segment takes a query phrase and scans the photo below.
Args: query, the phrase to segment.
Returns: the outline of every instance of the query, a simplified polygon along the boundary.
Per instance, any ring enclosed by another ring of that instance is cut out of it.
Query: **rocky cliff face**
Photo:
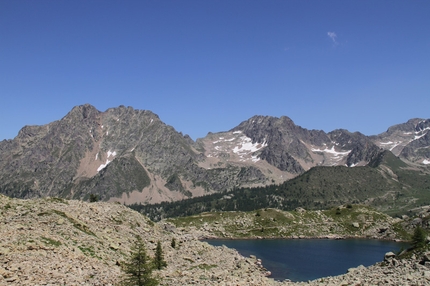
[[[25,126],[15,139],[0,142],[0,186],[1,192],[10,196],[26,198],[52,196],[87,199],[90,194],[94,194],[105,200],[116,198],[126,202],[172,200],[231,188],[237,185],[264,182],[265,178],[259,170],[251,166],[236,166],[228,164],[220,168],[203,168],[198,165],[205,159],[203,154],[195,149],[196,145],[188,136],[184,136],[165,124],[153,112],[121,106],[101,112],[90,105],[76,106],[62,119],[43,126]]]
[[[425,120],[416,118],[417,119],[412,119],[405,123],[392,126],[387,131],[376,136],[371,136],[370,139],[378,146],[386,150],[389,150],[397,156],[420,165],[426,165],[430,164],[430,143],[429,139],[430,123],[430,119]]]
[[[366,165],[377,157],[384,149],[388,149],[405,160],[424,166],[430,163],[430,145],[429,140],[430,120],[413,119],[406,123],[390,127],[385,133],[371,137],[341,129],[326,133],[320,130],[308,130],[297,125],[288,117],[255,116],[226,132],[211,133],[195,142],[187,135],[183,135],[161,121],[158,116],[150,111],[121,106],[101,112],[88,104],[73,108],[64,118],[43,126],[25,126],[15,139],[0,141],[0,192],[10,196],[25,198],[52,196],[87,199],[91,193],[103,200],[115,199],[125,203],[171,201],[246,186],[260,186],[282,182],[301,174],[315,166],[337,166],[342,165],[352,167]]]
[[[212,158],[213,165],[239,161],[243,164],[258,166],[267,177],[273,182],[283,182],[287,178],[296,176],[315,166],[337,166],[342,165],[351,167],[366,165],[376,157],[383,149],[379,147],[368,137],[358,132],[354,133],[341,129],[326,133],[320,130],[308,130],[294,124],[292,120],[284,116],[280,118],[265,116],[255,116],[227,132],[211,134],[197,141],[205,151],[206,156]]]

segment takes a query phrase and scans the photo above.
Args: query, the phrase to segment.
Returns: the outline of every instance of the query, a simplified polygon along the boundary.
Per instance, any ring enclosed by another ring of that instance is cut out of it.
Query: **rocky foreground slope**
[[[266,277],[268,271],[260,266],[256,259],[242,257],[237,251],[223,247],[214,247],[200,240],[201,236],[218,235],[215,228],[229,228],[213,220],[213,225],[199,225],[195,222],[173,221],[162,221],[155,224],[137,212],[115,203],[87,203],[80,201],[51,198],[32,200],[14,199],[0,195],[0,273],[0,285],[116,285],[121,275],[120,264],[126,260],[137,235],[141,236],[147,247],[149,254],[153,255],[157,242],[161,242],[167,263],[167,268],[154,273],[160,277],[161,285],[328,285],[375,285],[379,284],[402,285],[425,285],[430,283],[430,269],[418,263],[422,257],[399,261],[391,257],[384,265],[378,265],[367,268],[359,267],[342,276],[324,278],[306,283],[278,282]],[[317,219],[309,220],[299,209],[295,219],[296,223],[307,222],[310,229]],[[385,221],[390,233],[395,234],[392,222]],[[177,241],[177,248],[171,248],[172,237]],[[268,211],[263,211],[258,217],[266,218]],[[358,222],[350,227],[361,228]],[[297,228],[297,235],[304,234]],[[246,218],[240,222],[246,223]]]

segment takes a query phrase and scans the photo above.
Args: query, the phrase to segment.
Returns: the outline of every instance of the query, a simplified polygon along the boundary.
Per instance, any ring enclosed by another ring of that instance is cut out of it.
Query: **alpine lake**
[[[280,281],[289,280],[294,282],[303,281],[307,281],[329,276],[334,276],[345,274],[349,268],[359,267],[360,265],[367,266],[383,261],[385,253],[392,251],[395,253],[403,248],[407,248],[409,244],[400,242],[378,240],[362,239],[343,239],[339,240],[331,239],[262,239],[230,240],[214,239],[216,240],[204,240],[214,246],[225,246],[236,249],[240,254],[246,257],[253,255],[262,260],[263,266],[272,273],[270,277]]]

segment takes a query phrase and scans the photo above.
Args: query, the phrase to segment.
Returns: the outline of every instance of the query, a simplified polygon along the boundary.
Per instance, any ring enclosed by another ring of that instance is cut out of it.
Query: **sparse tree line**
[[[154,221],[158,221],[164,218],[188,216],[204,212],[223,211],[251,211],[263,208],[275,208],[286,211],[291,211],[298,207],[302,207],[306,209],[327,209],[342,204],[360,204],[370,197],[374,198],[373,206],[390,205],[390,209],[395,207],[392,200],[388,200],[384,197],[389,191],[397,194],[398,199],[413,195],[419,198],[423,193],[427,201],[428,186],[427,177],[415,172],[394,169],[396,175],[404,179],[395,184],[388,181],[385,177],[381,175],[377,168],[368,166],[353,168],[338,166],[336,167],[316,167],[297,177],[280,184],[275,184],[262,187],[238,188],[232,190],[174,202],[164,202],[156,204],[146,205],[139,204],[129,205],[129,207],[142,213]],[[394,203],[402,207],[403,201],[399,200]]]
[[[167,266],[164,256],[160,241],[158,241],[154,257],[152,258],[148,255],[146,251],[146,247],[144,243],[140,237],[136,237],[135,243],[132,247],[131,252],[129,259],[125,262],[121,264],[122,269],[124,273],[122,279],[118,285],[125,286],[154,286],[159,284],[159,280],[153,276],[153,270],[160,270]],[[174,239],[171,244],[174,249]]]

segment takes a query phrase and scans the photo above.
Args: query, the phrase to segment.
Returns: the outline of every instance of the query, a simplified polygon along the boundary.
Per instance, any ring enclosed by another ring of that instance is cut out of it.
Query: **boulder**
[[[119,249],[119,245],[115,244],[116,243],[111,243],[109,246],[110,248],[114,250],[118,250]]]
[[[392,252],[387,252],[384,256],[384,261],[388,261],[394,258],[395,258],[396,254]]]
[[[426,251],[428,252],[424,252],[421,259],[420,264],[425,265],[429,264],[430,262],[430,251]]]
[[[167,223],[164,224],[164,229],[165,231],[174,233],[176,232],[176,228],[173,224]]]
[[[422,223],[422,219],[420,218],[417,218],[413,219],[411,223],[414,225],[418,225]]]

